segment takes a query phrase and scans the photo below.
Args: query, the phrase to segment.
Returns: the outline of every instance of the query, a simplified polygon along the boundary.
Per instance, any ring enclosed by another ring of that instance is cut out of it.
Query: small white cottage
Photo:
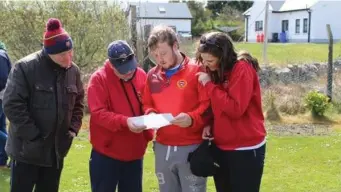
[[[269,1],[268,28],[268,39],[273,42],[284,41],[283,37],[288,42],[306,42],[321,43],[328,42],[328,37],[326,28],[326,24],[330,24],[333,34],[334,41],[339,41],[341,38],[341,23],[339,19],[341,16],[341,1],[323,0],[285,0],[281,1]],[[261,34],[264,33],[265,1],[255,1],[252,7],[243,13],[245,17],[245,42],[257,42],[257,34]],[[285,36],[281,35],[282,32],[285,32]]]

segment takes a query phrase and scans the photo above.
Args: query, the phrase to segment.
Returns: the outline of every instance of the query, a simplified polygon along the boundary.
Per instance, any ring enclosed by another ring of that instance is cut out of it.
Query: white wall
[[[265,2],[263,1],[254,1],[253,5],[251,9],[248,24],[248,42],[256,42],[256,36],[258,32],[255,31],[255,22],[258,21],[263,21],[263,30],[264,28],[264,24],[265,10],[264,12]]]
[[[287,34],[287,38],[289,42],[307,42],[308,40],[308,33],[303,33],[303,19],[306,18],[308,19],[308,28],[309,26],[309,16],[307,11],[293,11],[295,12],[291,12],[277,13],[276,14],[278,17],[277,23],[278,23],[277,27],[277,31],[279,34],[282,30],[282,21],[284,20],[288,20],[289,24],[289,28],[286,34]],[[296,33],[296,19],[300,19],[300,29],[299,33]]]
[[[191,20],[189,19],[142,19],[137,22],[137,32],[139,36],[141,35],[141,31],[143,32],[144,25],[151,24],[152,26],[152,27],[156,25],[163,24],[168,25],[175,26],[177,31],[191,32]]]
[[[311,42],[328,42],[327,30],[326,29],[326,24],[330,24],[331,25],[331,29],[333,33],[333,37],[334,41],[340,41],[341,37],[341,20],[340,22],[341,14],[341,1],[321,1],[317,3],[310,9],[312,9],[311,28]]]
[[[265,1],[254,1],[254,3],[251,9],[248,24],[248,42],[256,42],[256,38],[258,33],[264,33],[265,17]],[[272,37],[272,33],[277,32],[278,25],[280,25],[277,21],[277,15],[272,13],[272,8],[273,7],[269,6],[268,23],[268,38],[270,41]],[[255,31],[255,22],[258,21],[263,21],[263,31]]]

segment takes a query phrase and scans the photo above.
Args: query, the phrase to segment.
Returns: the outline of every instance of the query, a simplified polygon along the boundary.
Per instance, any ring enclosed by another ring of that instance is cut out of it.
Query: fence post
[[[331,29],[330,24],[328,24],[326,25],[328,36],[329,41],[328,52],[328,64],[327,81],[327,95],[330,99],[331,102],[332,98],[332,93],[333,75],[333,37]]]
[[[136,5],[130,5],[131,13],[131,41],[136,53],[137,53],[137,29],[136,25],[137,27],[136,21],[137,23],[137,18]]]

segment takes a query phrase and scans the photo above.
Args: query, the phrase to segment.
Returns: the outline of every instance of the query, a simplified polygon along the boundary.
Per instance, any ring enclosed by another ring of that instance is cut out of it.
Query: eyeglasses
[[[134,55],[134,53],[132,53],[132,54],[120,56],[119,58],[113,58],[109,57],[109,59],[113,61],[122,63],[129,60],[133,59]]]
[[[206,38],[204,35],[200,40],[200,44],[203,45],[211,45],[215,46],[219,48],[221,48],[221,47],[217,41],[217,39],[215,38]]]

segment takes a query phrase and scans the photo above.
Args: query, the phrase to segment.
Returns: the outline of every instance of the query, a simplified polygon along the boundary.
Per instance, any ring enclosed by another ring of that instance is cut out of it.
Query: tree
[[[237,10],[241,12],[243,12],[245,11],[252,6],[253,2],[251,1],[238,1],[226,0],[224,1],[208,1],[206,7],[208,9],[212,11],[213,14],[214,12],[214,17],[216,17],[221,13],[223,12],[223,8],[227,5],[228,5],[232,8]]]
[[[118,39],[127,39],[129,32],[126,19],[123,12],[116,4],[110,5],[105,1],[15,1],[7,1],[0,5],[1,10],[0,19],[1,23],[0,32],[0,37],[8,46],[10,55],[16,60],[26,55],[42,48],[42,42],[45,24],[48,18],[53,17],[60,19],[65,29],[72,37],[74,44],[74,61],[81,67],[85,67],[90,71],[95,67],[102,63],[106,58],[106,49],[108,44],[112,41]]]
[[[188,1],[186,2],[188,6],[190,11],[193,18],[192,23],[192,35],[195,36],[200,35],[206,30],[207,30],[210,23],[211,12],[209,10],[205,10],[204,8],[204,4],[200,2],[192,1]]]

